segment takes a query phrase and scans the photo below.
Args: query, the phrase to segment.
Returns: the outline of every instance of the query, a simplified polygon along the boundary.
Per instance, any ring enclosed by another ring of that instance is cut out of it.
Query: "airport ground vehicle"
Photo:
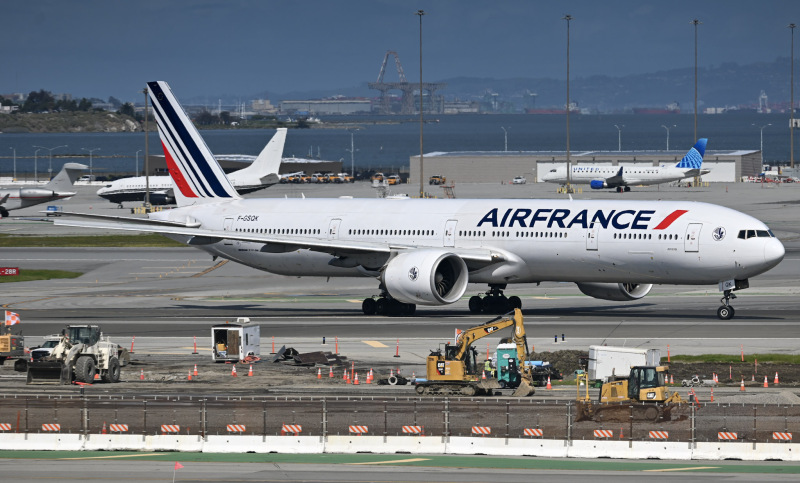
[[[35,360],[51,355],[54,349],[58,344],[61,338],[61,335],[50,335],[45,337],[45,339],[41,346],[30,350],[30,355],[31,359]]]
[[[577,402],[578,420],[628,421],[632,416],[635,420],[658,421],[666,421],[671,419],[671,412],[674,406],[685,403],[677,392],[670,392],[667,386],[668,366],[636,366],[631,368],[628,377],[620,377],[603,384],[600,391],[599,400],[595,403],[589,398],[588,389],[588,373],[578,374],[578,385],[583,380],[586,384],[586,394],[582,397],[578,394]]]
[[[7,333],[0,335],[0,366],[8,359],[17,358],[24,358],[24,337],[21,335],[15,335],[10,333],[9,329]]]
[[[74,381],[82,383],[92,383],[97,373],[104,382],[120,382],[120,368],[130,362],[130,355],[125,349],[103,337],[99,327],[92,325],[72,325],[63,330],[59,341],[51,355],[29,362],[27,369],[27,384],[69,384]]]
[[[396,185],[401,184],[401,179],[399,175],[395,174],[391,175],[390,175],[386,178],[389,185]]]
[[[469,396],[480,394],[491,394],[493,389],[500,388],[498,381],[493,378],[482,379],[482,369],[477,360],[477,350],[471,345],[476,341],[497,331],[509,327],[513,327],[512,341],[516,347],[515,367],[507,369],[518,373],[519,377],[512,377],[517,387],[513,396],[529,396],[534,394],[535,390],[532,386],[531,367],[525,364],[528,355],[527,342],[521,310],[515,309],[512,314],[507,314],[466,330],[460,334],[455,345],[446,344],[442,350],[433,351],[427,358],[426,373],[426,381],[418,380],[416,390],[418,394],[432,395],[459,394]]]
[[[525,177],[521,176],[518,176],[514,178],[513,177],[512,184],[526,184],[527,181]]]
[[[385,173],[377,172],[370,177],[371,181],[382,181],[387,177],[383,174]]]
[[[432,185],[440,185],[445,184],[446,180],[446,177],[442,175],[434,175],[429,177],[429,184]]]

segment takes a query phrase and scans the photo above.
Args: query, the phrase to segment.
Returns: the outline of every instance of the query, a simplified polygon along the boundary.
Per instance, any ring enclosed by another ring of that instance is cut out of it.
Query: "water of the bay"
[[[309,152],[326,160],[343,160],[345,169],[349,171],[351,160],[351,132],[354,146],[353,158],[356,170],[380,167],[392,171],[407,170],[410,156],[419,154],[420,129],[417,117],[351,117],[323,118],[329,128],[295,129],[289,131],[283,156],[309,157]],[[137,162],[141,171],[145,146],[144,133],[1,133],[0,138],[0,176],[9,176],[13,169],[13,155],[16,150],[18,178],[26,177],[36,169],[45,174],[50,167],[49,148],[53,148],[52,171],[57,172],[65,162],[76,161],[88,164],[89,150],[93,149],[92,162],[96,175],[115,175],[134,172]],[[424,128],[424,152],[461,151],[503,151],[506,133],[508,151],[564,151],[566,147],[566,116],[562,115],[474,115],[427,116]],[[669,127],[669,150],[683,152],[693,145],[693,114],[654,115],[570,115],[571,151],[616,151],[620,145],[623,151],[666,150]],[[709,138],[708,150],[760,150],[763,125],[763,147],[765,164],[789,161],[789,114],[747,114],[700,115],[698,122],[698,136]],[[258,154],[275,130],[232,129],[200,131],[214,154]],[[157,133],[150,133],[150,154],[162,154]],[[343,128],[334,121],[359,124],[359,130]],[[795,159],[799,149],[795,141]]]

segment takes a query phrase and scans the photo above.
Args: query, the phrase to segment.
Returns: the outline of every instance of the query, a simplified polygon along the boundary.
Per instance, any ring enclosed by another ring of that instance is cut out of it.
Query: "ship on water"
[[[651,107],[637,107],[633,108],[633,114],[680,114],[680,105],[676,102],[668,104],[665,108]]]

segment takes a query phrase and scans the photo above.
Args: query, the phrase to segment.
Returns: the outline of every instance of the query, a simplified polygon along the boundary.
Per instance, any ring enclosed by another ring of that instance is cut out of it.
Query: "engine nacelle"
[[[20,191],[20,198],[28,200],[29,199],[38,199],[51,198],[55,196],[55,193],[51,190],[44,189],[38,188],[21,188]]]
[[[162,192],[150,193],[150,204],[158,206],[175,204],[175,197]]]
[[[618,283],[576,283],[581,292],[594,298],[613,301],[628,301],[640,299],[647,295],[652,288],[652,284]]]
[[[381,276],[381,280],[391,296],[401,302],[425,305],[441,305],[454,303],[460,299],[466,291],[468,280],[468,270],[465,262],[458,255],[439,249],[418,249],[401,253],[389,261]]]
[[[609,187],[605,181],[601,180],[593,180],[591,181],[590,182],[590,187],[593,189],[604,189],[609,188]]]

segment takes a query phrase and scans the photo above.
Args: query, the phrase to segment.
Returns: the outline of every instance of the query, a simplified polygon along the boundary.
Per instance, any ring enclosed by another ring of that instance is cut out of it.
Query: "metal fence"
[[[666,413],[654,411],[652,406],[607,406],[590,418],[585,417],[574,402],[481,398],[228,397],[189,396],[110,397],[78,396],[45,397],[0,395],[0,432],[97,434],[110,433],[151,435],[164,434],[215,435],[221,434],[326,436],[330,435],[425,436],[467,436],[495,438],[535,438],[565,440],[613,439],[631,441],[663,440],[684,442],[791,442],[793,434],[800,432],[800,405],[709,404],[676,406]]]

